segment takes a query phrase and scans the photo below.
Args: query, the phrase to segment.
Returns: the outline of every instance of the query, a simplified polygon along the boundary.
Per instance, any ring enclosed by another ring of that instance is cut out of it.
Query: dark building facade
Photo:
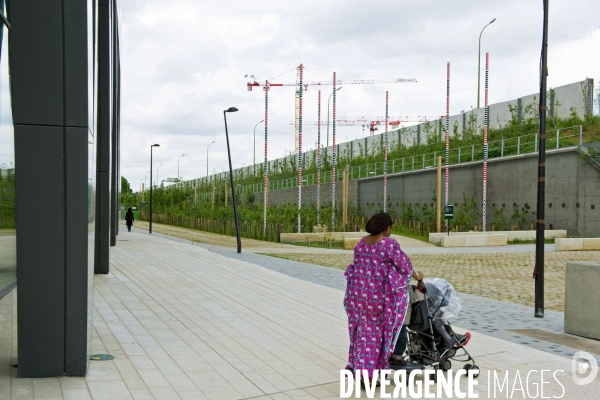
[[[109,244],[115,244],[118,220],[119,144],[119,35],[116,0],[7,0],[3,12],[2,46],[0,61],[0,254],[5,262],[0,260],[0,296],[8,292],[15,284],[14,276],[16,272],[18,322],[18,373],[20,377],[80,376],[86,374],[91,347],[92,333],[93,282],[94,273],[108,273]]]

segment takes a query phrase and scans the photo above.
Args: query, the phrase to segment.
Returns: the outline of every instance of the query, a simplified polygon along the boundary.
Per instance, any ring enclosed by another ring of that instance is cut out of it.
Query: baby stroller
[[[465,347],[470,338],[470,334],[464,335],[455,334],[447,320],[457,316],[461,309],[461,302],[454,289],[445,279],[436,278],[431,280],[426,280],[423,290],[424,299],[412,304],[411,320],[407,330],[408,336],[406,355],[409,362],[406,369],[424,369],[430,367],[444,371],[451,370],[453,360],[464,364],[463,368],[467,371],[473,368],[475,377],[479,376],[479,369]]]

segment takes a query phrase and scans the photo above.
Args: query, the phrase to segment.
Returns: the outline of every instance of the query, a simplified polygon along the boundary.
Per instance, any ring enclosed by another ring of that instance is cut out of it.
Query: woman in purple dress
[[[367,222],[366,231],[371,234],[361,239],[354,251],[354,261],[348,267],[345,273],[347,284],[344,304],[348,317],[350,344],[348,364],[346,369],[353,371],[366,369],[372,378],[374,370],[389,369],[389,360],[400,332],[409,302],[407,287],[412,276],[419,280],[423,278],[422,273],[414,271],[410,260],[396,240],[390,237],[391,233],[392,219],[387,213],[378,213]]]

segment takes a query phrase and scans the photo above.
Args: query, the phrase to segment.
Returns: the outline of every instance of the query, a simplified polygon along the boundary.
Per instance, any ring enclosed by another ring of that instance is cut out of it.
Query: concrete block
[[[282,243],[307,242],[306,235],[306,233],[281,233],[280,235],[280,239]]]
[[[503,234],[491,234],[487,237],[486,244],[488,246],[506,246],[507,244],[507,235]]]
[[[555,251],[570,251],[583,250],[584,247],[583,244],[584,239],[580,238],[557,238],[555,241]]]
[[[440,244],[442,236],[447,236],[447,233],[439,233],[435,232],[437,233],[429,233],[429,242],[435,244]]]
[[[309,241],[324,241],[324,233],[306,233],[306,240]]]
[[[467,236],[450,235],[452,236],[442,236],[441,239],[441,246],[444,247],[464,247],[465,245],[465,237]]]
[[[568,262],[566,266],[565,291],[565,299],[564,322],[565,332],[576,335],[594,339],[600,340],[600,289],[600,263],[596,262]]]
[[[586,238],[584,239],[583,240],[583,250],[600,250],[600,238]]]
[[[475,232],[450,232],[451,236],[455,235],[470,236],[480,236],[501,234],[506,235],[508,241],[521,240],[526,240],[533,241],[536,237],[536,230],[530,231],[520,230],[518,231],[497,231]],[[568,231],[564,230],[545,230],[545,238],[557,238],[566,237]],[[447,236],[447,233],[429,233],[429,242],[432,243],[437,244],[441,243],[441,237]]]
[[[567,231],[565,230],[547,230],[543,233],[545,234],[545,238],[566,238],[567,236]]]
[[[520,234],[518,233],[521,231],[505,231],[507,232],[502,232],[502,233],[507,235],[507,239],[511,241],[513,241],[520,238]]]
[[[344,249],[347,250],[353,250],[360,241],[362,239],[358,238],[345,238],[344,241]]]
[[[343,241],[344,239],[344,233],[342,232],[325,232],[324,235],[324,240],[327,241]]]
[[[486,242],[487,236],[488,235],[468,235],[464,237],[464,246],[467,247],[479,247],[486,246],[487,240]]]
[[[343,235],[344,239],[349,238],[361,238],[368,235],[368,233],[364,232],[344,232]]]
[[[459,235],[443,236],[441,239],[441,243],[442,247],[473,247],[496,246],[503,246],[507,245],[507,236],[503,234],[492,234],[474,235]]]

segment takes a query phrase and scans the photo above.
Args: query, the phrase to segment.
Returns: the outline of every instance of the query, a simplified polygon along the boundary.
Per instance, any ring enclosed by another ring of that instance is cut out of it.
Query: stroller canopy
[[[430,312],[434,314],[434,318],[442,318],[446,320],[456,317],[462,309],[461,301],[452,285],[442,278],[435,278],[433,279],[425,279],[424,283],[428,294],[431,298],[433,304],[429,304]]]

